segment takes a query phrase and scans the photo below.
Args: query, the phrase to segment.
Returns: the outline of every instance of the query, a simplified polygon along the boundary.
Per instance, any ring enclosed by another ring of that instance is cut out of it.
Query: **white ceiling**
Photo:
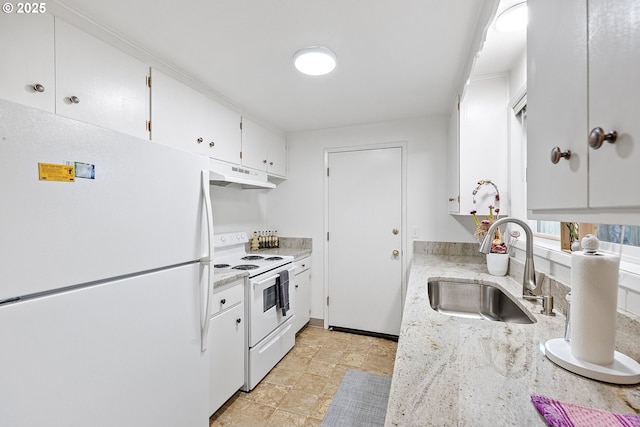
[[[366,123],[427,115],[448,113],[464,68],[483,4],[489,0],[136,0],[54,0],[56,7],[115,33],[164,63],[179,69],[237,107],[242,112],[287,132]],[[338,67],[330,75],[319,77],[303,76],[292,67],[292,56],[297,50],[310,45],[323,45],[333,50],[338,58]]]

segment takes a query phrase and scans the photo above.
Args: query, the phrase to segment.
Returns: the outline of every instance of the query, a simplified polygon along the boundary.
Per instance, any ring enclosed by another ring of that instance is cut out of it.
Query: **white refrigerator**
[[[209,195],[208,160],[203,157],[5,101],[0,103],[0,425],[15,427],[51,426],[78,427],[94,426],[125,427],[204,427],[208,425],[207,300],[211,292],[212,280],[210,243],[213,231]]]

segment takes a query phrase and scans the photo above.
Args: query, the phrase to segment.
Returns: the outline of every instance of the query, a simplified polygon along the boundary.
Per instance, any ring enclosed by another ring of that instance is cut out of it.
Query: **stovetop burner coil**
[[[228,268],[231,266],[228,264],[214,264],[214,268]]]
[[[257,255],[248,255],[241,258],[243,260],[259,260],[264,258],[263,256]]]
[[[274,256],[266,258],[266,261],[278,261],[283,259],[282,257],[278,256]]]
[[[256,265],[246,264],[241,264],[243,265],[239,265],[232,267],[232,269],[247,270],[252,270],[258,268],[260,268]]]

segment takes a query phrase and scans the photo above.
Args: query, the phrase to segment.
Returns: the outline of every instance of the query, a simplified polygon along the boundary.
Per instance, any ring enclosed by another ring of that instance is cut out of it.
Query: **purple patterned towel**
[[[594,409],[570,403],[565,403],[543,396],[535,395],[531,395],[531,400],[536,408],[544,418],[548,426],[553,427],[633,427],[640,426],[640,415],[630,414],[618,414],[606,411]]]

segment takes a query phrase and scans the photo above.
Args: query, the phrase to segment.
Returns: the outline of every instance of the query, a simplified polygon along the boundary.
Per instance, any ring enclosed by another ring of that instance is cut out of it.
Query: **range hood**
[[[268,181],[267,174],[264,172],[246,168],[212,159],[210,159],[210,185],[226,186],[230,184],[238,184],[243,188],[247,189],[270,188],[275,188],[276,185]]]

